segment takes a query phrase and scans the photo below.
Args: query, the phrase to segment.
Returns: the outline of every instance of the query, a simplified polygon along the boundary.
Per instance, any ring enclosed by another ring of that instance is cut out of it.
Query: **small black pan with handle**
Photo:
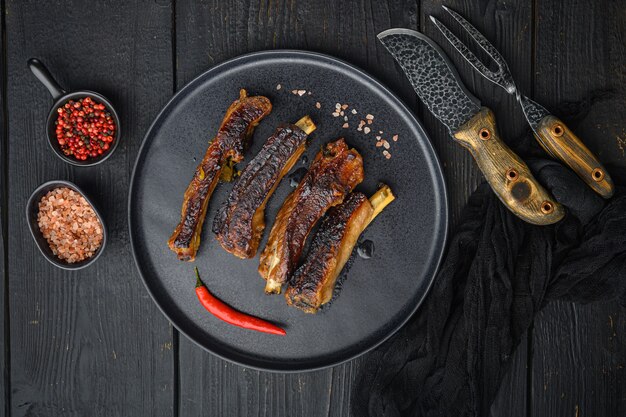
[[[109,158],[113,153],[119,144],[121,133],[119,117],[112,104],[107,98],[100,94],[89,90],[75,91],[67,93],[56,81],[45,66],[37,58],[32,58],[28,60],[28,66],[33,73],[37,78],[48,90],[52,96],[54,102],[47,118],[46,127],[47,138],[51,148],[57,156],[66,162],[76,166],[91,166],[99,164]],[[76,100],[89,97],[95,101],[103,104],[110,113],[116,125],[115,136],[110,148],[106,152],[99,156],[82,161],[70,156],[64,154],[57,140],[55,132],[56,128],[55,122],[58,116],[57,109],[70,100]]]

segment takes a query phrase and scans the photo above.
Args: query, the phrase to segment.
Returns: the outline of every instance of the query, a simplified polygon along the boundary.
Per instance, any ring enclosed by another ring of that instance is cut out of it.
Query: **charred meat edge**
[[[282,179],[291,169],[298,160],[306,148],[307,136],[317,128],[309,116],[305,116],[293,125],[279,126],[260,151],[248,164],[237,181],[227,200],[219,210],[214,220],[213,229],[217,239],[225,250],[240,258],[251,258],[255,256],[265,226],[264,215],[266,204]]]
[[[361,155],[355,150],[349,149],[343,138],[326,145],[317,155],[310,168],[297,187],[287,198],[279,211],[260,259],[259,273],[266,281],[265,292],[279,294],[282,286],[293,272],[297,264],[308,235],[315,224],[330,207],[341,204],[348,193],[363,180],[363,163]]]
[[[232,165],[242,160],[244,149],[256,125],[267,115],[271,112],[272,106],[268,98],[261,96],[248,97],[246,91],[242,88],[239,98],[230,105],[223,120],[216,136],[210,143],[203,159],[198,166],[191,181],[184,194],[181,212],[181,219],[168,241],[169,248],[176,253],[179,259],[185,261],[194,261],[200,243],[200,237],[210,198],[220,178],[231,172]]]
[[[371,222],[395,197],[388,186],[384,185],[368,200],[363,193],[352,193],[341,205],[331,208],[322,221],[320,227],[316,233],[303,265],[298,268],[294,274],[285,295],[288,304],[298,308],[307,313],[315,313],[324,304],[331,300],[336,282],[338,277],[351,255],[360,236]]]

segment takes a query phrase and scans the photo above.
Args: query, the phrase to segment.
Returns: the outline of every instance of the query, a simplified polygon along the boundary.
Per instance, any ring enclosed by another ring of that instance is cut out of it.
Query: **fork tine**
[[[494,73],[487,67],[481,61],[474,53],[470,51],[464,43],[460,40],[442,23],[434,17],[430,16],[431,20],[443,35],[464,58],[480,73],[486,78],[495,83],[498,83]]]
[[[508,67],[506,62],[500,53],[478,30],[459,14],[442,4],[442,8],[452,16],[460,25],[474,40],[496,63],[502,71],[508,71]]]

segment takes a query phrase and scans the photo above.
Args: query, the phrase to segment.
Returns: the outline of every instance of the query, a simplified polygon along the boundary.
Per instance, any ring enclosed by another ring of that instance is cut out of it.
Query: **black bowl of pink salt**
[[[28,61],[29,68],[41,83],[48,89],[54,100],[46,122],[46,132],[49,144],[57,156],[66,162],[78,166],[92,166],[103,162],[110,157],[117,147],[121,136],[119,116],[110,101],[101,94],[86,90],[67,93],[55,80],[45,66],[38,60],[34,58]]]
[[[66,181],[50,181],[39,186],[32,194],[27,203],[26,210],[26,216],[30,231],[40,251],[49,262],[62,269],[73,270],[84,268],[95,262],[105,248],[107,233],[100,213],[84,193],[73,183]]]

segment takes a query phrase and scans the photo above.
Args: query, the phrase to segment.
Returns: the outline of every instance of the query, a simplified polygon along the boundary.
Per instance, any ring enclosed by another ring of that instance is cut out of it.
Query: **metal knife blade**
[[[424,35],[414,30],[397,28],[387,30],[378,34],[378,38],[402,68],[420,99],[434,116],[447,126],[451,134],[480,111],[481,105],[480,101],[469,92],[463,84],[455,68],[441,49],[430,39]]]
[[[545,117],[550,115],[547,109],[542,106],[529,98],[523,95],[521,95],[518,99],[520,103],[525,117],[528,123],[535,134],[538,135],[537,131],[539,123]]]
[[[524,95],[520,95],[518,91],[516,94],[516,98],[520,104],[524,115],[536,138],[543,149],[552,157],[556,159],[558,157],[545,142],[541,135],[539,134],[538,129],[540,121],[551,114],[544,107]]]

